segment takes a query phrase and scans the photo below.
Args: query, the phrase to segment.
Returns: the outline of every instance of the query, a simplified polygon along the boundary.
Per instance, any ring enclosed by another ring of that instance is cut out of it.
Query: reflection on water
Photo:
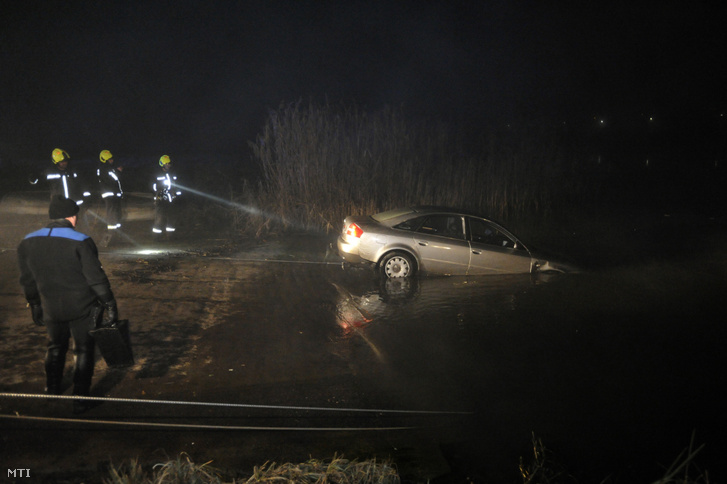
[[[338,292],[338,299],[336,309],[336,316],[338,322],[345,334],[349,333],[356,329],[361,327],[373,321],[373,317],[369,311],[363,307],[370,296],[355,296],[337,284],[332,283]]]
[[[442,277],[403,279],[385,279],[368,281],[368,284],[350,284],[331,282],[338,294],[336,316],[344,334],[350,333],[354,328],[362,328],[374,322],[389,318],[400,318],[404,315],[408,320],[430,318],[435,314],[453,310],[458,312],[458,321],[481,321],[484,311],[492,315],[516,310],[518,298],[536,285],[548,282],[553,276],[543,275],[516,274],[514,275],[474,277]]]
[[[402,335],[408,331],[423,335],[432,330],[433,326],[446,333],[472,334],[468,326],[501,323],[506,319],[506,314],[517,310],[519,298],[535,286],[549,281],[546,275],[517,275],[473,277],[442,277],[403,279],[378,279],[361,281],[331,282],[337,293],[335,315],[340,331],[338,337],[341,342],[351,338],[363,340],[373,353],[379,363],[385,361],[386,348],[392,348],[392,342],[400,341]],[[408,351],[398,348],[390,350],[404,355]],[[473,353],[474,349],[468,347],[467,352]],[[379,326],[378,330],[372,330],[371,326]]]
[[[702,458],[705,464],[724,447],[718,428],[724,424],[723,401],[707,397],[714,383],[712,369],[727,365],[721,345],[725,334],[719,301],[725,285],[723,274],[668,267],[644,267],[585,274],[423,278],[409,281],[382,281],[369,278],[337,278],[335,287],[339,345],[357,375],[373,383],[378,391],[402,408],[447,408],[477,412],[477,418],[459,431],[478,456],[527,440],[532,432],[544,437],[546,446],[555,447],[568,463],[583,463],[601,479],[607,472],[674,459],[696,430],[696,443],[709,442]],[[588,459],[598,451],[601,461],[597,466]]]
[[[374,320],[374,315],[364,306],[370,306],[369,301],[372,296],[368,295],[364,296],[355,296],[337,284],[332,283],[338,292],[338,300],[336,308],[336,319],[342,331],[342,338],[357,336],[367,343],[379,361],[383,361],[383,355],[376,345],[366,336],[362,329],[366,325],[370,323]]]

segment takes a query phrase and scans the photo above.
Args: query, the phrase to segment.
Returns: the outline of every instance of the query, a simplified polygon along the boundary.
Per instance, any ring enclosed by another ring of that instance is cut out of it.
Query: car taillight
[[[346,235],[349,236],[354,236],[352,237],[360,238],[363,233],[363,230],[358,226],[354,223],[350,223],[352,224],[349,224],[346,230]]]

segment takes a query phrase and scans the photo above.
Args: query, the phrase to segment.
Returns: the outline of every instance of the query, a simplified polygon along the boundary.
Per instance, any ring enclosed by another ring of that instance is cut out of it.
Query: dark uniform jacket
[[[46,227],[27,235],[17,248],[20,272],[20,281],[27,301],[32,304],[42,303],[44,321],[72,321],[86,316],[97,301],[108,302],[114,298],[109,281],[99,261],[97,248],[92,238],[75,230],[69,220],[53,221]]]
[[[177,184],[177,174],[171,169],[165,172],[163,169],[159,169],[156,174],[152,183],[152,190],[155,196],[155,201],[160,202],[166,202],[171,203],[174,199],[182,194],[180,187]]]
[[[69,168],[65,170],[61,170],[56,166],[48,168],[43,175],[48,184],[51,192],[51,199],[57,195],[72,199],[79,204],[83,204],[84,197],[89,195],[87,188],[83,187],[84,183],[75,171]]]
[[[101,197],[106,198],[112,196],[120,197],[123,193],[121,185],[120,174],[116,167],[107,163],[99,163],[97,170],[97,176],[99,183]]]

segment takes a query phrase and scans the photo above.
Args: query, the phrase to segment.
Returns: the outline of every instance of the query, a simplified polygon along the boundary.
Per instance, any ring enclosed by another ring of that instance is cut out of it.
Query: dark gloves
[[[99,328],[101,325],[104,308],[104,305],[98,304],[92,308],[91,313],[91,319],[94,328]]]
[[[115,299],[110,300],[110,301],[103,303],[105,310],[105,314],[102,322],[101,323],[101,327],[109,327],[114,325],[118,320],[118,312],[117,305]]]
[[[35,325],[40,326],[44,326],[43,318],[43,314],[42,305],[35,303],[29,303],[31,310],[32,315],[32,319]]]

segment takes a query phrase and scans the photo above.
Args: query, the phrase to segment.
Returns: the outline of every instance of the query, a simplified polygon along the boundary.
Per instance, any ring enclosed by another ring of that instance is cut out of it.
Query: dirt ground
[[[71,400],[52,401],[24,396],[0,398],[1,460],[8,468],[24,468],[53,482],[68,476],[96,480],[110,462],[119,463],[135,458],[149,466],[185,453],[198,462],[214,461],[214,466],[234,474],[248,472],[267,461],[296,462],[344,454],[347,458],[396,458],[401,471],[425,480],[451,472],[434,439],[412,430],[379,430],[391,427],[419,427],[417,422],[380,413],[328,412],[327,408],[365,408],[383,403],[365,382],[376,377],[350,360],[349,350],[336,339],[336,330],[328,322],[336,308],[336,288],[327,282],[329,271],[340,271],[340,261],[330,250],[331,237],[317,235],[267,241],[233,240],[185,221],[172,239],[153,238],[148,211],[138,210],[128,212],[122,235],[100,250],[100,257],[117,299],[121,318],[130,319],[135,365],[124,369],[110,369],[98,354],[92,395],[98,397],[164,401],[175,404],[104,401],[80,417],[70,414]],[[45,332],[31,323],[19,283],[15,248],[24,234],[46,224],[48,219],[33,208],[0,212],[2,236],[0,243],[0,338],[3,342],[0,366],[0,392],[17,395],[43,393]],[[69,351],[64,383],[70,396],[72,358]],[[207,402],[242,406],[192,406],[177,402]],[[88,230],[98,242],[104,235],[98,223]],[[145,423],[168,425],[162,428],[147,427]]]

